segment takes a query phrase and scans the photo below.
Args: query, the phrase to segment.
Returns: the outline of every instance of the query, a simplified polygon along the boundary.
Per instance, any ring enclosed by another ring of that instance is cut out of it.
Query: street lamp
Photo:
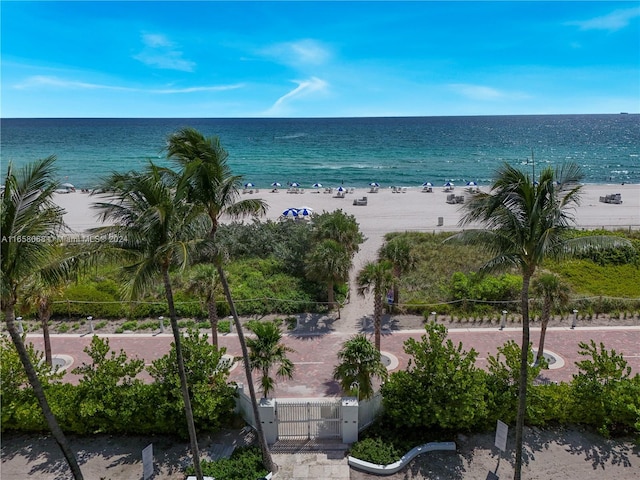
[[[24,332],[22,321],[23,317],[19,316],[16,319],[18,323],[18,332],[21,336]]]
[[[502,316],[501,321],[500,330],[502,330],[505,328],[506,324],[506,319],[507,311],[505,310],[502,311]]]
[[[573,312],[573,318],[572,322],[571,329],[575,329],[577,322],[577,316],[578,310],[574,309]]]

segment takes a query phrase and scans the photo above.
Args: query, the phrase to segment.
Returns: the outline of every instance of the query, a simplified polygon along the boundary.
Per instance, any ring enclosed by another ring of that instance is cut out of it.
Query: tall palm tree
[[[315,216],[313,226],[313,239],[317,242],[328,239],[334,240],[344,247],[351,258],[358,252],[360,244],[364,242],[365,238],[360,231],[354,216],[345,213],[340,209],[333,212],[325,213]]]
[[[326,239],[317,244],[308,254],[305,259],[305,274],[308,279],[326,284],[327,288],[327,301],[329,310],[333,309],[336,305],[334,290],[334,285],[346,282],[349,277],[349,271],[351,267],[351,261],[348,250],[341,244],[334,240]]]
[[[177,162],[182,168],[179,191],[183,192],[188,201],[205,211],[210,221],[209,230],[205,241],[202,245],[203,252],[215,266],[234,321],[243,356],[246,377],[250,395],[264,467],[275,473],[277,467],[272,459],[260,421],[257,399],[252,379],[248,351],[240,322],[223,267],[222,256],[216,245],[215,237],[221,217],[225,215],[231,218],[239,218],[264,215],[267,207],[264,201],[259,199],[239,200],[242,176],[233,175],[227,163],[228,154],[222,147],[218,137],[205,137],[194,128],[184,128],[169,136],[166,149],[168,158]]]
[[[0,298],[1,308],[4,313],[6,325],[47,423],[68,464],[74,479],[78,480],[83,478],[78,462],[68,443],[64,434],[51,410],[40,381],[30,359],[22,338],[15,324],[15,310],[21,294],[21,287],[27,284],[35,277],[42,274],[44,279],[54,283],[63,277],[66,269],[64,264],[60,269],[44,269],[55,254],[55,246],[52,240],[63,228],[63,210],[54,204],[52,198],[57,185],[54,179],[54,167],[55,157],[50,157],[34,162],[14,173],[13,164],[9,163],[4,183],[5,188],[1,195],[0,212],[0,230],[2,237],[0,252],[1,275],[0,280],[1,293]]]
[[[483,246],[494,256],[480,268],[485,272],[515,268],[519,269],[524,281],[521,293],[522,333],[520,379],[527,379],[530,337],[529,320],[529,285],[532,277],[545,258],[558,258],[570,255],[587,248],[608,247],[625,244],[623,240],[610,237],[584,237],[568,240],[564,234],[571,226],[573,221],[572,210],[579,202],[582,174],[579,167],[574,164],[567,164],[557,169],[547,168],[542,171],[538,180],[505,163],[498,171],[489,193],[484,192],[473,195],[470,201],[463,206],[465,213],[460,222],[460,227],[479,222],[485,229],[463,231],[449,238],[471,244]],[[523,435],[526,406],[527,382],[520,380],[518,410],[516,424],[516,441],[514,479],[521,480]]]
[[[270,376],[270,372],[273,367],[277,365],[276,377],[283,379],[292,379],[295,368],[293,362],[287,357],[287,353],[294,352],[294,350],[281,343],[282,338],[282,334],[277,324],[273,322],[252,322],[248,327],[256,336],[253,338],[247,338],[247,345],[249,349],[249,358],[252,370],[255,370],[261,373],[261,382],[263,398],[267,398],[275,387],[275,380]]]
[[[123,268],[126,292],[131,299],[137,298],[159,281],[163,283],[175,345],[182,393],[196,476],[199,480],[203,478],[200,462],[198,443],[181,345],[181,335],[179,330],[170,275],[171,268],[185,268],[195,240],[202,235],[205,224],[198,210],[185,202],[176,186],[177,175],[173,172],[150,163],[143,172],[114,173],[102,183],[101,190],[109,194],[107,201],[94,203],[93,207],[99,211],[102,221],[111,221],[111,225],[97,228],[92,232],[115,240],[113,244],[100,245],[105,253],[123,256],[129,263]]]
[[[217,310],[216,295],[221,287],[218,281],[218,277],[217,272],[214,266],[207,264],[198,264],[194,269],[188,281],[187,291],[194,293],[204,300],[206,306],[211,329],[212,345],[218,347],[218,336],[217,332],[219,319]]]
[[[416,259],[412,251],[411,245],[406,237],[399,236],[393,238],[384,244],[380,251],[380,257],[390,261],[393,266],[393,273],[396,280],[393,287],[393,304],[398,306],[399,300],[399,279],[402,274],[414,267],[416,263]]]
[[[544,345],[547,327],[551,316],[553,306],[565,307],[569,300],[570,287],[565,283],[555,274],[549,272],[545,272],[533,278],[531,285],[532,291],[535,295],[543,300],[541,320],[541,330],[537,355],[535,364],[539,364],[543,357],[544,351]]]
[[[386,260],[382,260],[377,262],[369,262],[361,269],[357,276],[357,282],[358,294],[362,296],[369,292],[373,294],[374,298],[374,329],[375,347],[379,352],[381,348],[381,322],[383,310],[383,304],[386,294],[395,283],[392,271],[392,263]]]
[[[333,378],[340,383],[342,390],[353,394],[355,389],[359,400],[369,399],[374,396],[373,378],[377,378],[382,381],[386,380],[388,376],[387,370],[381,360],[381,355],[379,350],[368,340],[364,334],[358,334],[346,341],[338,353],[339,364],[334,367],[333,374]]]

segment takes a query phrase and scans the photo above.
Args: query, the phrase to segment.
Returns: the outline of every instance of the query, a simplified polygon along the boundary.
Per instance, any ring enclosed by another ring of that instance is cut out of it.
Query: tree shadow
[[[335,380],[328,380],[323,383],[325,396],[329,397],[342,396],[343,392],[341,387],[339,383]]]
[[[287,335],[291,337],[303,339],[312,336],[322,336],[327,335],[336,331],[334,323],[338,320],[332,316],[326,314],[304,313],[297,316],[297,325],[295,329],[288,332]]]

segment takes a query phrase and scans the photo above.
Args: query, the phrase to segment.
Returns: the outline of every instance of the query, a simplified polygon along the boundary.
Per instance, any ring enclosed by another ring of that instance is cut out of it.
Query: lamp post
[[[577,322],[577,316],[578,310],[574,309],[573,312],[573,318],[572,322],[571,329],[575,329]]]
[[[15,319],[18,323],[18,332],[21,336],[24,332],[22,321],[23,317],[19,316]]]
[[[87,319],[89,323],[89,327],[90,333],[94,333],[93,321],[93,317],[91,316],[87,316]]]
[[[507,312],[508,311],[504,310],[502,312],[501,324],[499,329],[502,330],[504,329],[506,325],[506,320]]]
[[[164,326],[163,322],[164,318],[163,316],[159,316],[159,323],[160,333],[164,333]]]

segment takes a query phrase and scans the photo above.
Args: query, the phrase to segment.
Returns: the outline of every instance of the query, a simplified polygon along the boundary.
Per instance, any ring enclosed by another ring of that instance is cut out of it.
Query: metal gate
[[[284,401],[276,401],[276,419],[278,427],[278,440],[290,439],[303,440],[319,438],[325,439],[342,437],[341,401],[302,402]]]

